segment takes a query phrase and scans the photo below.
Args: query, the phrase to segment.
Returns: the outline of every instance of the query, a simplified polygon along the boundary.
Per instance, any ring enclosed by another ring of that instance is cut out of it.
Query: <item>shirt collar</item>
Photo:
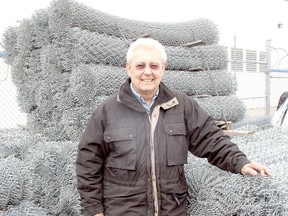
[[[141,95],[137,92],[136,91],[133,86],[132,82],[131,81],[130,86],[131,90],[136,97],[138,101],[142,104],[147,111],[149,111],[151,106],[152,106],[159,93],[159,87],[157,90],[155,94],[152,99],[152,102],[150,107],[148,107],[148,105]]]

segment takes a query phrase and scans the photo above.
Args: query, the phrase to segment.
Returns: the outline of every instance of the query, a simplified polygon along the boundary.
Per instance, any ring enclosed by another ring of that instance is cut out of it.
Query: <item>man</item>
[[[119,93],[110,97],[94,111],[80,141],[76,165],[78,188],[84,208],[84,215],[89,216],[137,216],[162,215],[181,216],[186,215],[186,198],[188,186],[184,174],[184,166],[187,162],[188,151],[199,157],[206,157],[208,162],[224,170],[245,175],[257,176],[258,174],[272,176],[268,169],[255,162],[250,162],[237,146],[224,136],[222,131],[215,124],[214,120],[192,99],[181,92],[168,89],[161,81],[165,70],[165,65],[167,58],[164,47],[156,40],[149,38],[140,38],[131,44],[127,54],[127,63],[126,68],[128,72],[129,78],[120,88]]]

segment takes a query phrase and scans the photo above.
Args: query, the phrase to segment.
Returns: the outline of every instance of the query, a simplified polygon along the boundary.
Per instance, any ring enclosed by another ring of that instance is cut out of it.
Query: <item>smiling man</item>
[[[164,49],[158,44],[153,43],[153,41],[143,39],[140,47],[139,43],[133,43],[127,53],[127,63],[126,67],[128,74],[131,79],[131,83],[130,85],[133,92],[138,98],[140,98],[141,103],[146,104],[149,108],[153,103],[156,95],[158,94],[159,86],[163,76],[165,68],[165,64],[167,57]]]
[[[267,168],[255,162],[250,162],[242,151],[224,135],[221,129],[216,126],[214,120],[192,99],[181,92],[169,89],[161,82],[165,69],[167,58],[164,47],[156,40],[149,38],[140,38],[131,44],[127,53],[127,63],[126,67],[129,77],[117,94],[111,96],[94,111],[83,133],[79,146],[76,164],[78,190],[81,197],[85,216],[164,216],[168,215],[175,216],[182,216],[187,214],[186,203],[186,197],[188,188],[183,167],[187,163],[188,151],[198,157],[207,158],[208,162],[224,170],[245,175],[272,175]]]

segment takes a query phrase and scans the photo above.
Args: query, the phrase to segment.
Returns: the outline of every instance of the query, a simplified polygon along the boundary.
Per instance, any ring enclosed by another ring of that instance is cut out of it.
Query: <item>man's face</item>
[[[135,49],[133,53],[133,58],[132,56],[131,62],[127,63],[126,68],[131,79],[134,88],[142,97],[149,96],[154,96],[157,90],[162,79],[163,74],[165,69],[165,65],[162,58],[160,53],[157,49],[149,47],[142,46]]]

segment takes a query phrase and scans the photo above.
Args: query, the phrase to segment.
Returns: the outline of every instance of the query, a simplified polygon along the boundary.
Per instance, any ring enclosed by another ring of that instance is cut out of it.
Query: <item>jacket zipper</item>
[[[150,130],[150,147],[151,163],[151,167],[152,185],[152,189],[154,208],[154,216],[158,216],[159,212],[158,199],[157,187],[156,168],[155,155],[155,151],[154,134],[156,125],[158,117],[154,111],[158,109],[155,107],[151,115],[148,113],[151,129]],[[154,119],[153,117],[154,114]]]

